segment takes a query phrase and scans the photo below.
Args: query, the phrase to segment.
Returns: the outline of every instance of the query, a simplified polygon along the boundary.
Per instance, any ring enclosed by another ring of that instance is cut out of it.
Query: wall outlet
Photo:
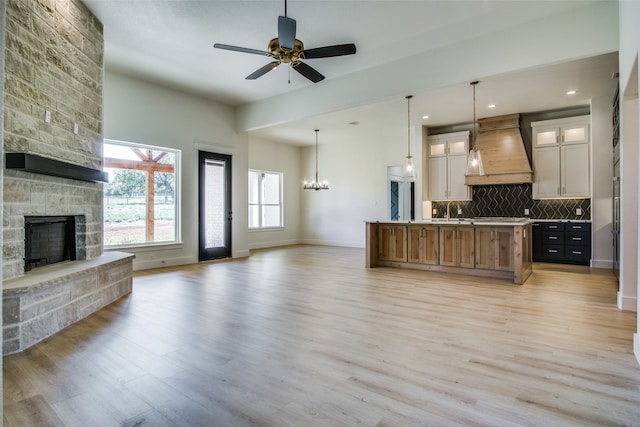
[[[432,209],[432,215],[437,215],[437,209],[433,208],[435,209]]]
[[[76,136],[79,132],[79,127],[77,123],[74,123],[74,126],[73,131],[75,135],[76,133]]]
[[[50,123],[51,121],[51,112],[48,110],[46,110],[45,113],[45,121],[46,123]]]
[[[524,209],[524,215],[526,216],[530,215],[530,210],[528,209]]]
[[[576,215],[582,215],[583,213],[581,208],[576,208]]]
[[[458,215],[462,215],[462,209],[458,208]]]

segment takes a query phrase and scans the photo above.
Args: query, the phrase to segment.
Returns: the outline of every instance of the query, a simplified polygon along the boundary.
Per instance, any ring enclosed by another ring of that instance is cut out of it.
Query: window
[[[178,150],[117,141],[105,140],[104,147],[104,169],[109,175],[109,183],[104,185],[104,245],[109,247],[146,245],[161,243],[174,243],[179,241],[179,175],[180,151]]]
[[[248,206],[249,212],[249,228],[260,228],[283,227],[282,212],[282,173],[269,172],[253,170],[249,170],[249,202]]]

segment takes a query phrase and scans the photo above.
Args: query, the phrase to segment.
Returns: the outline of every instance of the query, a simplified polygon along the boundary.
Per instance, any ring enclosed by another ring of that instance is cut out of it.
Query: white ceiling
[[[125,72],[195,93],[234,106],[250,103],[301,89],[313,84],[293,71],[288,84],[288,67],[281,67],[254,81],[244,80],[246,76],[270,61],[267,57],[215,49],[212,44],[218,42],[266,51],[268,41],[277,35],[277,16],[284,14],[284,0],[82,0],[104,24],[106,68]],[[412,56],[436,48],[474,38],[593,3],[589,0],[550,1],[546,0],[453,0],[447,1],[389,0],[289,0],[288,16],[297,20],[297,37],[309,48],[352,42],[357,46],[357,55],[335,58],[308,60],[309,64],[325,75],[326,81]],[[612,96],[616,83],[610,77],[617,69],[617,53],[508,74],[484,78],[477,88],[478,117],[553,109],[587,104],[592,97]],[[370,132],[385,126],[406,126],[406,101],[404,95],[378,103],[268,127],[252,132],[256,136],[302,145],[314,143],[313,129],[318,127],[348,134],[370,123]],[[471,121],[472,112],[472,91],[467,81],[457,85],[413,94],[411,124],[439,125]],[[574,97],[565,95],[570,88],[579,91]],[[490,110],[485,107],[494,102],[497,108]],[[423,114],[429,114],[430,120],[421,120]],[[348,125],[354,121],[361,122],[359,126]]]

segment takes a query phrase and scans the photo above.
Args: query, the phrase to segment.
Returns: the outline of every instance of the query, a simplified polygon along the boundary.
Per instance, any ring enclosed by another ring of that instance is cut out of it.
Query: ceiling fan
[[[270,40],[267,51],[216,43],[214,44],[215,48],[272,57],[273,61],[255,71],[245,78],[249,80],[255,80],[283,63],[290,64],[293,69],[314,83],[322,81],[325,77],[316,70],[301,60],[308,59],[316,59],[356,54],[356,46],[352,43],[328,46],[310,49],[305,49],[302,41],[296,39],[296,20],[291,18],[287,17],[287,1],[285,0],[285,16],[278,16],[278,37]]]

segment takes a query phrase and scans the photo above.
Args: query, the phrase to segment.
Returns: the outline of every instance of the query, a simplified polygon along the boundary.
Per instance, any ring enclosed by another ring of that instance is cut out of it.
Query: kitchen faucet
[[[450,217],[450,206],[452,202],[453,201],[449,201],[447,204],[446,213],[446,220],[449,221]]]

